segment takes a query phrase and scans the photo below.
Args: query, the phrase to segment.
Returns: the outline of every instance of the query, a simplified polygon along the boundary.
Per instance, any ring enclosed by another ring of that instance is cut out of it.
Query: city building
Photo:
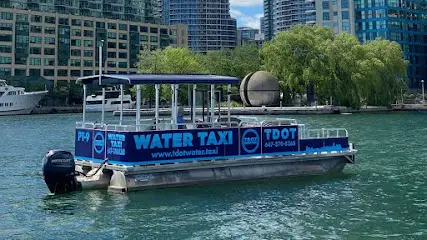
[[[315,11],[312,13],[316,15],[316,24],[330,28],[334,31],[335,34],[338,34],[342,32],[346,32],[355,35],[355,21],[354,0],[324,0],[322,1],[316,1],[315,5],[316,7]]]
[[[266,40],[270,40],[279,32],[289,29],[292,25],[301,24],[316,24],[334,29],[333,30],[335,34],[346,32],[353,34],[355,34],[355,26],[354,21],[355,17],[353,0],[264,0],[264,31]]]
[[[151,23],[160,23],[160,18],[155,18],[157,3],[153,0],[0,0],[0,7],[9,8],[15,8],[19,9],[64,14],[78,15],[91,17],[115,19],[127,21]]]
[[[236,20],[230,17],[229,0],[205,0],[201,1],[197,0],[162,0],[162,6],[163,22],[169,25],[184,24],[188,26],[188,44],[191,51],[204,53],[208,51],[214,50],[234,48],[237,44],[236,27]]]
[[[239,27],[237,31],[238,46],[239,45],[250,44],[255,44],[259,47],[263,47],[262,46],[264,42],[264,34],[262,33],[260,33],[259,29],[255,29],[248,27]]]
[[[271,40],[278,33],[288,29],[293,25],[300,24],[312,24],[316,23],[316,13],[315,0],[264,0],[264,28],[265,40]]]
[[[5,8],[0,8],[0,77],[6,75],[14,76],[18,75],[27,76],[42,76],[49,80],[72,80],[82,76],[98,74],[98,46],[103,40],[103,60],[104,72],[113,73],[133,73],[137,71],[136,65],[141,48],[153,50],[170,46],[187,47],[187,27],[183,25],[169,26],[154,24],[84,16],[69,15],[54,13]]]
[[[264,17],[261,17],[260,20],[260,33],[264,34],[265,32],[265,24]]]
[[[393,0],[382,0],[368,1],[354,0],[355,5],[356,23],[356,35],[362,42],[366,42],[380,38],[398,42],[402,47],[405,58],[410,61],[407,69],[408,77],[408,86],[412,89],[420,89],[422,85],[420,80],[427,80],[427,71],[426,67],[427,61],[427,1]]]

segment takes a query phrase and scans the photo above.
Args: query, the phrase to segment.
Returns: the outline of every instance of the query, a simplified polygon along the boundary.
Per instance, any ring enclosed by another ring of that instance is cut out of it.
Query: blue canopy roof
[[[117,85],[122,84],[127,85],[150,84],[239,84],[239,79],[234,77],[223,76],[194,74],[190,75],[164,74],[129,74],[125,75],[117,74],[102,74],[101,77],[101,85]],[[99,81],[99,75],[95,75],[93,76],[82,77],[77,79],[77,83],[89,84]]]

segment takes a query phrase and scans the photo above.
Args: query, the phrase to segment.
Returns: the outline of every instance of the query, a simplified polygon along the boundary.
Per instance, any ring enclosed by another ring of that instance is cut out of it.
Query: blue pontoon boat
[[[316,175],[342,171],[346,163],[354,163],[356,151],[348,139],[348,133],[346,129],[339,128],[311,130],[291,119],[280,119],[265,121],[230,116],[230,104],[231,84],[239,84],[239,79],[232,77],[205,75],[107,75],[82,77],[76,81],[83,84],[84,100],[86,96],[86,86],[97,82],[104,88],[110,85],[119,85],[123,94],[124,85],[135,85],[137,90],[136,116],[134,124],[124,124],[122,106],[119,123],[113,124],[105,122],[103,110],[101,122],[96,123],[87,121],[84,105],[82,121],[77,123],[75,134],[75,155],[65,151],[50,151],[44,159],[43,174],[50,191],[54,193],[68,192],[80,189],[103,188],[125,192],[140,189],[177,186],[213,182],[272,178],[307,175]],[[211,93],[215,92],[215,85],[228,85],[228,114],[224,116],[215,116],[214,107],[215,103],[214,94],[210,94],[210,105],[209,118],[205,121],[197,121],[195,107],[197,85],[209,85]],[[141,89],[142,84],[154,84],[156,93],[155,102],[155,118],[147,122],[140,119]],[[180,120],[178,105],[178,87],[182,84],[189,84],[193,86],[191,118],[185,121]],[[160,84],[167,84],[171,86],[171,117],[165,121],[159,119]]]

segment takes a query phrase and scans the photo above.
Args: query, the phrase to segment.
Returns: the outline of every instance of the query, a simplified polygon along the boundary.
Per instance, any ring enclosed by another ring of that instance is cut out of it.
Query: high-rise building
[[[137,72],[138,55],[143,48],[153,50],[170,46],[187,47],[187,26],[183,25],[169,26],[112,19],[34,11],[12,8],[0,8],[0,76],[41,76],[53,81],[64,80],[73,80],[79,77],[97,74],[99,61],[98,52],[98,45],[103,42],[103,60],[104,72],[111,73],[133,73]]]
[[[214,50],[234,48],[237,44],[236,27],[236,20],[230,17],[229,0],[163,0],[162,7],[163,20],[165,24],[175,25],[176,24],[184,24],[188,25],[188,38],[189,48],[195,52],[205,52]]]
[[[407,69],[408,75],[408,84],[411,89],[419,89],[422,85],[420,80],[427,80],[427,71],[426,67],[427,61],[427,1],[403,0],[384,0],[368,1],[354,0],[355,4],[356,22],[356,35],[362,42],[366,42],[380,38],[398,42],[402,47],[405,58],[410,61]]]
[[[264,17],[261,17],[260,20],[260,33],[264,34],[265,32],[265,24]]]
[[[337,34],[342,32],[346,32],[355,35],[355,23],[354,0],[324,0],[322,1],[316,1],[316,11],[314,12],[316,16],[316,24],[330,28]]]
[[[160,19],[155,19],[156,11],[156,0],[44,0],[42,1],[38,0],[0,0],[0,7],[9,8],[16,8],[18,9],[65,14],[78,15],[91,17],[115,19],[129,21],[135,21],[149,23],[160,23]]]
[[[270,40],[278,33],[285,30],[289,29],[292,25],[301,24],[314,24],[316,21],[316,15],[315,0],[264,0],[264,18],[265,36],[266,40]]]
[[[292,25],[301,24],[316,24],[325,26],[331,28],[337,34],[343,32],[355,33],[354,18],[354,7],[353,0],[324,0],[320,1],[316,0],[264,0],[264,31],[266,40],[270,40],[279,32],[289,29]]]

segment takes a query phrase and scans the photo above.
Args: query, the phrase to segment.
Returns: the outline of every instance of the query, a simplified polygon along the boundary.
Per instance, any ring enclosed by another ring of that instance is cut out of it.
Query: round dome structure
[[[242,81],[240,85],[240,96],[243,102],[246,106],[250,106],[259,107],[264,105],[266,106],[270,106],[276,103],[279,99],[280,93],[280,89],[278,79],[268,72],[262,71],[256,71],[258,72],[248,74]]]

